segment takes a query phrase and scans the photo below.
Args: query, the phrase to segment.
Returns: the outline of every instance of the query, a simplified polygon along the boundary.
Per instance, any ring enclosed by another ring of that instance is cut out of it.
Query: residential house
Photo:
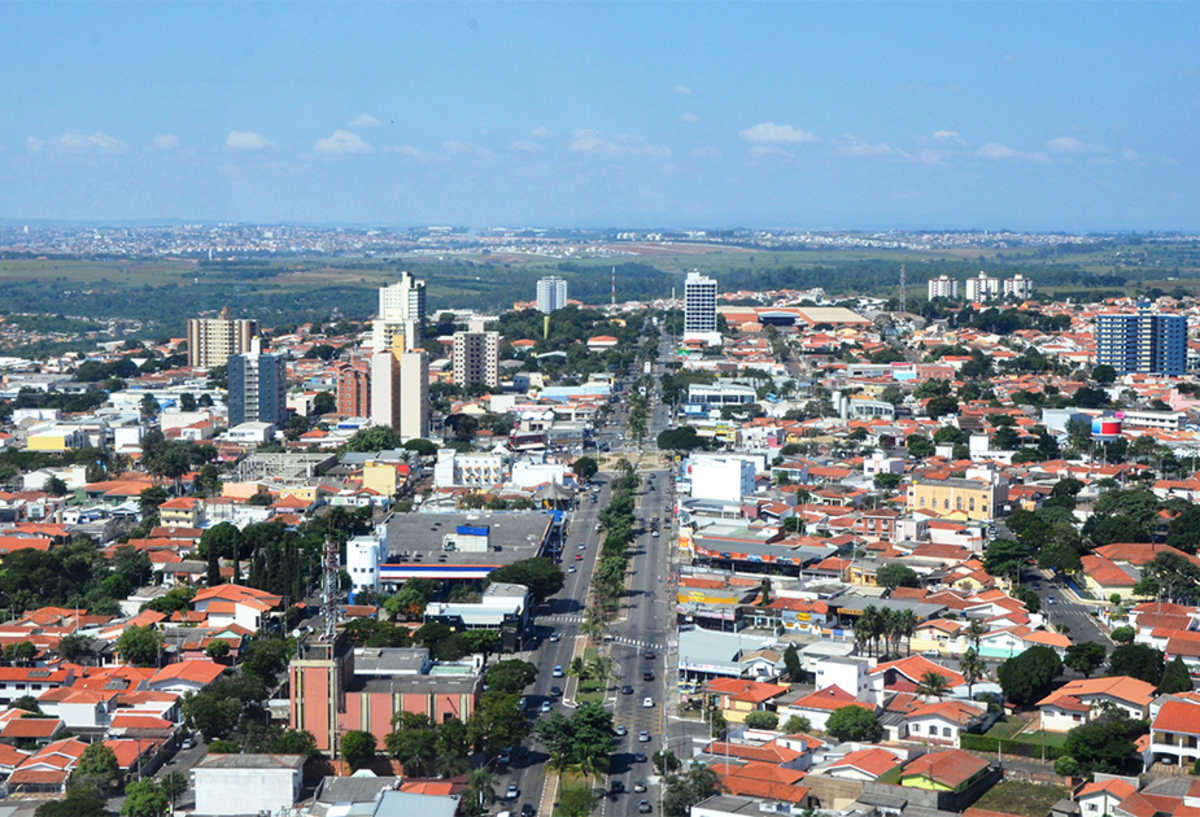
[[[214,587],[207,587],[198,592],[192,602],[194,610],[205,613],[210,625],[217,627],[237,624],[254,632],[265,625],[269,613],[277,609],[281,603],[281,597],[259,590],[239,585],[224,584]]]
[[[156,692],[167,692],[182,695],[198,692],[221,676],[225,670],[225,666],[209,660],[187,660],[170,664],[162,668],[150,679],[149,689]]]
[[[774,701],[787,693],[789,687],[749,680],[728,678],[718,678],[705,684],[704,691],[710,696],[716,696],[726,721],[741,723],[750,712],[762,710],[774,711]]]
[[[1085,785],[1075,796],[1075,800],[1079,805],[1082,817],[1103,817],[1114,814],[1121,801],[1138,790],[1126,780],[1116,777],[1101,780]]]
[[[1129,677],[1118,676],[1075,680],[1056,690],[1037,703],[1041,712],[1042,728],[1047,731],[1065,732],[1079,725],[1088,723],[1096,712],[1113,707],[1122,710],[1135,720],[1148,718],[1150,704],[1156,694],[1154,685]]]
[[[1200,757],[1200,702],[1195,697],[1185,698],[1172,695],[1161,703],[1155,702],[1156,712],[1151,722],[1150,747],[1152,762],[1191,768]]]
[[[906,763],[899,775],[900,786],[959,793],[968,788],[971,784],[987,775],[990,767],[987,761],[959,749],[952,749],[947,751],[925,754]]]
[[[973,702],[954,700],[949,700],[924,705],[907,714],[905,719],[908,735],[911,739],[935,745],[950,746],[960,749],[960,738],[963,733],[980,728],[987,715],[987,705]]]
[[[901,764],[900,759],[894,754],[881,748],[871,748],[852,752],[822,767],[819,771],[826,776],[862,782],[868,782],[892,777]]]

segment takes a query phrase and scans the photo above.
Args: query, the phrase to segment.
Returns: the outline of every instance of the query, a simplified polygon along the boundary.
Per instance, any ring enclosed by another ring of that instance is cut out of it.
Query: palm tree
[[[481,812],[496,801],[496,793],[494,787],[497,778],[495,774],[485,767],[472,770],[468,776],[468,786],[472,792],[474,801],[479,805]]]
[[[939,701],[948,693],[950,686],[947,678],[940,674],[932,671],[924,674],[915,691],[919,695],[923,697],[936,697]]]
[[[963,654],[960,660],[959,669],[968,686],[968,697],[972,697],[973,683],[987,676],[987,666],[974,647],[970,647]]]
[[[898,635],[906,638],[907,654],[911,656],[911,639],[918,624],[917,618],[911,609],[907,609],[899,612],[897,619]]]
[[[873,606],[867,608],[867,612],[871,613],[870,622],[872,638],[876,645],[877,652],[880,651],[878,642],[885,637],[886,629],[886,614]]]
[[[853,631],[854,637],[859,647],[860,654],[864,653],[866,645],[870,639],[870,629],[867,621],[861,618],[854,624]]]
[[[572,661],[567,671],[569,675],[576,677],[581,681],[586,680],[591,677],[591,669],[582,656],[577,656]]]
[[[972,619],[966,630],[966,634],[972,641],[975,649],[978,651],[981,637],[989,631],[987,625],[982,621],[978,619]]]

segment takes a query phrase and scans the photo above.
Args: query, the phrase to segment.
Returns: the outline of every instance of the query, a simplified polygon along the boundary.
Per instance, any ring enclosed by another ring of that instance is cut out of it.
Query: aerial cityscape
[[[1198,5],[1162,3],[993,4],[49,3],[5,5],[0,97],[0,323],[0,817],[627,817],[951,817],[1194,817],[1200,797],[1200,210],[1197,206]]]

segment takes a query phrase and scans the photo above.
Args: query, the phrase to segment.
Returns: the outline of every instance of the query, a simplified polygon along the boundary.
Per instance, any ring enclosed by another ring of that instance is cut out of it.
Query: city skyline
[[[539,224],[551,226],[751,226],[822,229],[1195,230],[1200,224],[1195,126],[1200,99],[1200,62],[1191,39],[1200,10],[1189,4],[557,4],[73,5],[10,4],[1,64],[15,81],[0,91],[1,220],[102,222],[167,220],[371,224]]]

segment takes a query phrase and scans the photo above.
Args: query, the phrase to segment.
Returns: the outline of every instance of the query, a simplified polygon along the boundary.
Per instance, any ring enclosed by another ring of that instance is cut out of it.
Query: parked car
[[[642,799],[639,803],[638,808],[638,812],[644,814],[649,813],[652,811],[650,803],[646,799]]]
[[[616,735],[619,737],[625,737],[628,733],[627,727],[623,725],[617,725],[615,729]]]
[[[552,709],[552,705],[551,701],[547,700],[543,701],[540,707],[540,713],[549,713]]]

